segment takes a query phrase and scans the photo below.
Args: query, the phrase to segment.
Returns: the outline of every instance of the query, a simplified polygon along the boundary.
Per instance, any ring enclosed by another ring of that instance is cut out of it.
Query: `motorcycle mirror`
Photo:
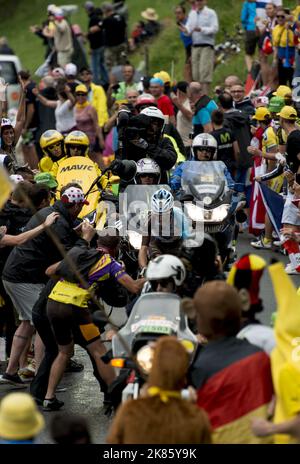
[[[109,169],[114,175],[119,176],[122,180],[127,181],[127,182],[132,180],[135,176],[137,171],[137,166],[134,160],[125,160],[121,161],[117,160],[110,165]]]

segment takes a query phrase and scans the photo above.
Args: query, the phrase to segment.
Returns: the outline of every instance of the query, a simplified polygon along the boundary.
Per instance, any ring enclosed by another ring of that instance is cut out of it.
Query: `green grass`
[[[23,67],[34,72],[44,60],[44,48],[40,39],[29,31],[29,26],[42,23],[46,16],[46,10],[50,0],[15,0],[11,2],[0,0],[1,14],[1,35],[8,37],[9,43],[21,60]],[[173,68],[175,80],[182,79],[182,73],[185,54],[179,36],[178,30],[174,20],[173,8],[177,4],[176,0],[127,0],[130,13],[130,29],[137,20],[141,19],[140,12],[150,6],[155,8],[164,24],[164,28],[159,37],[154,40],[149,47],[150,70],[152,74],[163,69],[171,73]],[[219,16],[221,30],[233,31],[235,25],[239,23],[239,19],[242,1],[236,0],[209,0],[208,5],[216,10]],[[247,76],[244,61],[244,54],[243,49],[239,55],[232,58],[225,64],[219,65],[215,71],[214,84],[224,83],[224,76],[235,73],[243,79]],[[84,32],[87,27],[87,16],[82,6],[85,2],[81,1],[78,13],[72,15],[72,22],[80,25]],[[131,56],[131,60],[136,66],[144,59],[144,49],[142,48]],[[74,0],[64,0],[62,4],[77,4]],[[223,34],[221,31],[218,35],[218,40],[223,40]],[[285,2],[285,4],[292,4],[296,2]],[[101,2],[95,2],[98,6]]]

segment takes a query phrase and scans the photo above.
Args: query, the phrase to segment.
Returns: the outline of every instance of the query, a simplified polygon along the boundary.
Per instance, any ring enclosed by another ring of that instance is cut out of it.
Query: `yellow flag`
[[[4,169],[0,167],[0,209],[1,209],[9,197],[13,189],[12,183],[10,181]]]

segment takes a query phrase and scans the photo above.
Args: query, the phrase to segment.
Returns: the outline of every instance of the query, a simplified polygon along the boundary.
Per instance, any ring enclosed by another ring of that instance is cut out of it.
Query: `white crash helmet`
[[[146,280],[152,281],[155,280],[155,281],[164,279],[173,278],[174,282],[176,286],[181,286],[186,278],[186,270],[184,265],[181,260],[177,257],[169,254],[165,254],[157,257],[150,261],[146,270],[145,276]]]
[[[135,179],[137,180],[138,177],[142,175],[149,174],[153,174],[157,176],[157,183],[159,184],[161,176],[161,172],[160,168],[156,162],[150,158],[144,158],[137,161],[137,170]]]
[[[197,148],[208,149],[212,152],[212,160],[217,151],[218,143],[217,145],[217,141],[211,134],[205,133],[203,133],[198,135],[193,139],[192,146],[192,150],[193,156],[196,160],[197,159],[196,154]]]
[[[173,196],[171,192],[163,188],[157,191],[152,195],[151,202],[151,210],[155,213],[166,213],[170,211],[173,207],[174,205],[174,200]]]
[[[163,133],[165,126],[166,119],[163,113],[158,108],[154,106],[150,106],[142,110],[140,113],[141,114],[145,115],[151,118],[155,118],[161,120],[163,124],[162,123],[162,128],[161,133]]]

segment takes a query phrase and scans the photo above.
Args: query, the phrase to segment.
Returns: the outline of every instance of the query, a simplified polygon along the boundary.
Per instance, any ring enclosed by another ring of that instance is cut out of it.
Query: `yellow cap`
[[[253,119],[259,121],[265,121],[268,117],[269,119],[271,118],[271,114],[269,110],[265,107],[259,107],[258,109],[257,107],[255,114],[252,118]]]
[[[284,85],[280,85],[277,89],[276,92],[273,93],[274,96],[281,97],[285,97],[292,94],[292,91],[290,87]]]
[[[295,121],[295,120],[297,117],[297,112],[294,107],[290,106],[284,106],[279,113],[276,114],[284,119],[291,120]]]
[[[171,78],[169,74],[165,71],[161,71],[159,72],[158,72],[154,74],[154,78],[157,78],[161,79],[164,83],[164,84],[168,82],[171,82]]]
[[[84,93],[88,93],[88,91],[85,85],[84,84],[81,84],[77,85],[75,89],[75,93],[80,92]]]
[[[5,439],[22,440],[28,439],[37,436],[45,426],[44,418],[38,410],[35,402],[31,396],[27,393],[11,393],[4,397],[0,405],[0,437]]]

